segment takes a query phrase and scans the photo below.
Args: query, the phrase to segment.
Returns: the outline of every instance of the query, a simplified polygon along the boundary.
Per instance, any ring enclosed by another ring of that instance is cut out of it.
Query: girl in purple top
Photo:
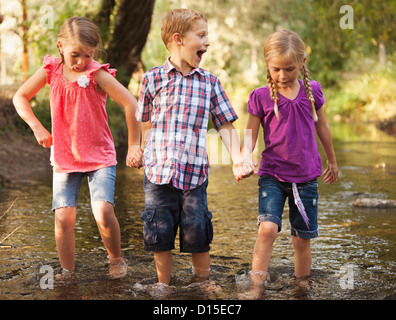
[[[259,293],[266,279],[273,243],[281,227],[282,216],[285,200],[289,198],[292,243],[295,251],[295,276],[299,279],[305,279],[310,275],[311,261],[310,239],[318,236],[317,217],[318,184],[316,178],[322,175],[322,163],[315,138],[315,129],[327,159],[327,167],[323,174],[325,183],[334,183],[338,178],[338,169],[332,143],[331,132],[323,110],[324,99],[320,84],[309,80],[304,44],[297,34],[287,29],[270,35],[264,45],[264,58],[267,65],[267,75],[268,85],[253,91],[250,96],[248,104],[249,115],[246,132],[242,149],[246,159],[250,159],[256,143],[260,124],[263,128],[265,146],[258,172],[259,178],[259,214],[258,219],[259,229],[253,255],[252,268],[250,275],[255,294]],[[249,175],[239,175],[237,179],[241,179]],[[297,79],[300,71],[303,80]]]

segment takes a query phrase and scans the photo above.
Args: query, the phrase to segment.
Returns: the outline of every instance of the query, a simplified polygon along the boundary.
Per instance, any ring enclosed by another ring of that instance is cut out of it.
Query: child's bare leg
[[[104,201],[96,201],[92,203],[92,208],[95,219],[103,242],[108,252],[109,258],[121,258],[121,240],[120,229],[119,224],[114,212],[114,208],[112,204],[108,202]]]
[[[253,255],[252,264],[252,268],[250,276],[253,286],[259,286],[265,283],[266,278],[268,273],[268,269],[272,251],[272,247],[277,235],[278,231],[278,227],[274,222],[265,221],[260,223],[258,234],[255,245]]]
[[[294,258],[295,268],[295,274],[297,278],[306,277],[310,275],[311,265],[312,259],[311,254],[310,239],[303,239],[293,236],[292,237],[292,242],[295,252]]]
[[[75,267],[75,238],[74,229],[76,217],[76,207],[63,207],[55,210],[55,238],[60,262],[62,268],[69,271],[73,271]]]
[[[172,256],[171,251],[161,251],[159,252],[154,252],[154,259],[157,271],[158,281],[160,283],[170,284],[169,283],[171,278]]]
[[[210,256],[209,252],[206,252],[202,253],[192,253],[192,261],[194,269],[194,274],[198,279],[200,281],[204,281],[208,279],[210,275]]]
[[[109,256],[110,268],[110,276],[113,278],[121,278],[126,276],[127,272],[127,265],[121,256],[121,237],[119,224],[114,212],[114,208],[112,204],[108,202],[104,201],[96,201],[92,203],[93,213],[103,242],[107,250]]]

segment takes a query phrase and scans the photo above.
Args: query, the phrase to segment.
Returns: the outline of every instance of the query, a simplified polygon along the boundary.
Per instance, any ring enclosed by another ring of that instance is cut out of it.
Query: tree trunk
[[[98,26],[100,30],[103,43],[105,44],[109,41],[110,31],[109,33],[110,23],[110,17],[112,13],[115,6],[115,0],[102,0],[101,8],[99,12],[95,18],[94,19],[95,22]]]
[[[115,18],[113,35],[108,34],[104,37],[111,37],[108,41],[107,60],[113,68],[117,68],[117,79],[127,88],[132,74],[136,70],[141,59],[141,53],[146,42],[148,34],[150,29],[155,0],[120,0]],[[109,18],[115,6],[115,1],[111,0],[102,0],[102,8],[95,21],[100,25],[100,29],[109,28]]]

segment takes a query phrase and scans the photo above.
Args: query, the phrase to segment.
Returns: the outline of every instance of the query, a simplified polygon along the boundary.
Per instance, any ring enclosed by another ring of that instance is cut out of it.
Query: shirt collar
[[[177,71],[177,70],[174,65],[170,62],[170,57],[168,57],[164,64],[164,68],[166,73],[170,73],[173,69]],[[191,75],[197,72],[201,75],[202,75],[203,77],[204,73],[202,69],[198,67],[189,72],[187,75]]]

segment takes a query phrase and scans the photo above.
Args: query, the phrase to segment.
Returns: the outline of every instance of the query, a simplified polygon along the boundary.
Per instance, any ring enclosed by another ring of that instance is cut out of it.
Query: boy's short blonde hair
[[[162,19],[161,28],[161,37],[166,47],[169,49],[168,46],[172,39],[173,34],[178,33],[182,36],[191,29],[192,26],[196,21],[201,19],[207,22],[206,17],[200,12],[196,10],[188,9],[176,9],[171,11]]]

